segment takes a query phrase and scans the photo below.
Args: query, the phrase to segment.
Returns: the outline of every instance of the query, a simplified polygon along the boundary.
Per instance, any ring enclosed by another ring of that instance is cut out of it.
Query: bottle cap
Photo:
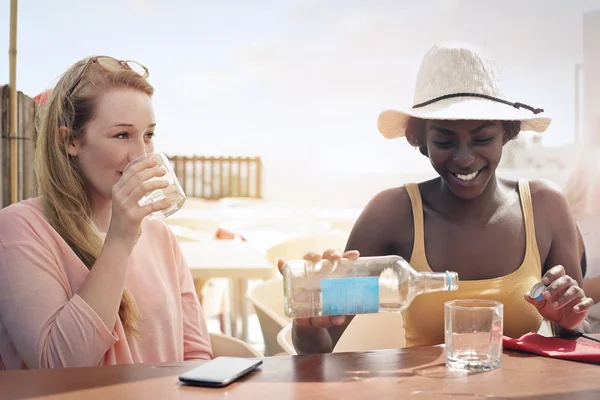
[[[530,291],[529,295],[530,297],[531,298],[536,300],[539,301],[543,300],[542,294],[546,287],[543,283],[539,282],[534,285]]]
[[[458,290],[459,284],[459,280],[457,272],[445,271],[446,277],[446,290],[449,291],[454,291]]]

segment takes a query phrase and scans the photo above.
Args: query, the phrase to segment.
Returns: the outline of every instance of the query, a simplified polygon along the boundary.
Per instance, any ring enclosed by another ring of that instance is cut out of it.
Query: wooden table
[[[424,347],[409,349],[387,350],[359,353],[343,353],[319,355],[265,358],[261,369],[225,388],[215,389],[183,386],[178,383],[178,376],[198,363],[80,368],[57,370],[16,371],[0,372],[0,399],[43,397],[47,400],[56,399],[204,399],[383,399],[401,398],[406,399],[517,399],[538,400],[569,399],[567,400],[600,399],[600,366],[539,357],[505,350],[502,368],[489,372],[469,374],[449,371],[444,364],[443,347]]]
[[[184,256],[190,268],[193,279],[226,278],[230,280],[230,323],[232,335],[247,342],[248,330],[248,314],[245,302],[245,295],[248,288],[247,284],[248,280],[265,280],[274,277],[276,270],[275,266],[269,262],[261,252],[247,243],[239,240],[213,240],[205,242],[181,242],[180,245]],[[238,328],[238,319],[241,319],[241,332]]]

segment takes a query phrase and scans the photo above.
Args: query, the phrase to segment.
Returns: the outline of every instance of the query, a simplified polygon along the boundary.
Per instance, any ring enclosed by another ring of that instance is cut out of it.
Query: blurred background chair
[[[215,357],[223,356],[238,357],[251,358],[255,357],[264,358],[262,354],[245,342],[236,338],[216,333],[210,333],[210,337],[213,351]]]
[[[270,280],[262,282],[256,285],[246,296],[248,300],[253,306],[257,316],[262,333],[265,346],[265,356],[271,356],[284,352],[277,340],[277,335],[286,325],[291,323],[291,319],[285,315],[284,310],[283,281],[281,277],[277,277]]]
[[[282,349],[289,355],[298,355],[293,345],[292,336],[292,324],[290,323],[283,328],[277,335],[277,340]]]

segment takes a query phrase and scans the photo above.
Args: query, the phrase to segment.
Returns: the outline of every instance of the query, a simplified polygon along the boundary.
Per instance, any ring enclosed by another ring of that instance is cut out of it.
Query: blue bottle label
[[[353,277],[330,279],[325,279],[321,281],[322,291],[322,314],[331,316],[340,315],[348,315],[379,312],[380,299],[379,294],[379,277],[375,276],[369,277]]]

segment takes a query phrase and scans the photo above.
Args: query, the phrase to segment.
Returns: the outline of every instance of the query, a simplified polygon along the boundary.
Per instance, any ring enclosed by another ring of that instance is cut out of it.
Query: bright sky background
[[[426,1],[360,0],[112,0],[94,1],[72,0],[20,0],[18,24],[18,88],[32,97],[45,89],[73,62],[88,55],[101,54],[138,61],[149,67],[151,83],[156,87],[157,147],[169,154],[227,155],[260,155],[271,168],[392,170],[428,168],[428,162],[402,140],[385,141],[376,130],[376,117],[383,109],[411,105],[415,76],[421,57],[435,41],[464,40],[481,47],[504,68],[505,98],[545,108],[555,119],[543,143],[553,145],[573,141],[574,111],[574,65],[582,60],[582,16],[585,11],[600,9],[600,0],[432,0]],[[5,21],[0,36],[8,51],[9,1],[0,6],[0,20]],[[0,64],[0,82],[8,83],[8,59]]]

